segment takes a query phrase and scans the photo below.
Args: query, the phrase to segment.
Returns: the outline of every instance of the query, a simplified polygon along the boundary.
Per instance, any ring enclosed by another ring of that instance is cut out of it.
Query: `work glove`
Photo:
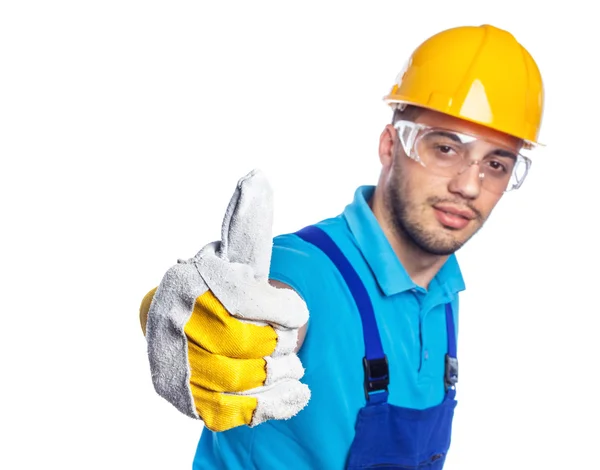
[[[272,248],[272,223],[273,213],[271,188],[263,174],[255,170],[239,180],[223,220],[221,241],[207,244],[192,259],[180,260],[166,272],[150,303],[146,328],[146,335],[152,380],[156,392],[186,415],[203,421],[206,427],[214,431],[222,431],[243,425],[253,427],[270,419],[289,419],[306,406],[311,396],[308,387],[299,381],[305,372],[295,350],[299,328],[308,322],[308,311],[305,303],[294,290],[277,288],[269,284],[268,279]]]

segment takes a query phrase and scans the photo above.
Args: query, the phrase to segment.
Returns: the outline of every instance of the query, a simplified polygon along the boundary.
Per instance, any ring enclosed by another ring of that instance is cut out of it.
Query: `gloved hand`
[[[288,419],[305,407],[310,397],[309,387],[299,381],[305,371],[294,351],[299,328],[308,322],[307,306],[297,293],[290,289],[279,289],[269,285],[268,278],[272,248],[272,193],[267,181],[259,171],[253,171],[239,181],[224,218],[220,242],[209,243],[191,259],[181,260],[167,271],[153,296],[148,313],[146,335],[152,379],[156,391],[184,414],[204,421],[205,426],[214,431],[222,431],[242,425],[255,426],[269,419]]]

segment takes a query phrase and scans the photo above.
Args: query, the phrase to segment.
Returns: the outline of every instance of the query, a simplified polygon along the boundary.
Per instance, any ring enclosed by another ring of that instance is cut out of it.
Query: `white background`
[[[0,467],[4,469],[190,469],[202,425],[185,417],[154,393],[138,318],[139,301],[177,259],[192,256],[202,245],[219,237],[222,216],[238,179],[256,166],[266,172],[275,190],[275,234],[289,231],[341,212],[358,185],[375,183],[379,170],[377,147],[379,134],[392,115],[381,101],[412,50],[427,37],[447,27],[488,23],[510,30],[535,57],[544,76],[547,96],[541,140],[548,146],[539,155],[523,188],[505,197],[482,232],[459,255],[468,288],[462,298],[459,351],[461,378],[449,470],[600,468],[597,457],[599,408],[597,403],[598,339],[598,177],[600,173],[596,118],[599,100],[597,47],[600,37],[591,4],[578,0],[568,2],[478,1],[276,2],[12,1],[0,5],[0,194],[1,200]]]

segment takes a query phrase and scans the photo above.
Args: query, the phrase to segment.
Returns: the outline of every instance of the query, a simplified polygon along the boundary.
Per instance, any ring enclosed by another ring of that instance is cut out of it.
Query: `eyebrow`
[[[497,149],[492,152],[491,153],[496,155],[502,157],[510,158],[516,161],[517,159],[517,153],[502,149]]]
[[[430,136],[441,136],[446,137],[458,143],[463,143],[460,139],[455,133],[446,131],[439,130],[435,130],[428,134],[428,138]]]
[[[446,137],[458,143],[462,143],[461,139],[454,132],[441,130],[434,130],[426,136],[438,136]],[[518,158],[517,153],[519,152],[514,152],[507,150],[499,148],[489,153],[498,156],[512,159],[516,161]]]

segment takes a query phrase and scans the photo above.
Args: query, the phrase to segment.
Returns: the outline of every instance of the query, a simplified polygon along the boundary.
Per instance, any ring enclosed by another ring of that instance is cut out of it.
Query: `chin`
[[[453,248],[453,252],[457,251],[461,248],[471,239],[474,234],[470,231],[466,234],[464,230],[458,231],[453,229],[446,231],[446,237],[439,237],[439,242],[438,246],[441,248],[444,247]]]

